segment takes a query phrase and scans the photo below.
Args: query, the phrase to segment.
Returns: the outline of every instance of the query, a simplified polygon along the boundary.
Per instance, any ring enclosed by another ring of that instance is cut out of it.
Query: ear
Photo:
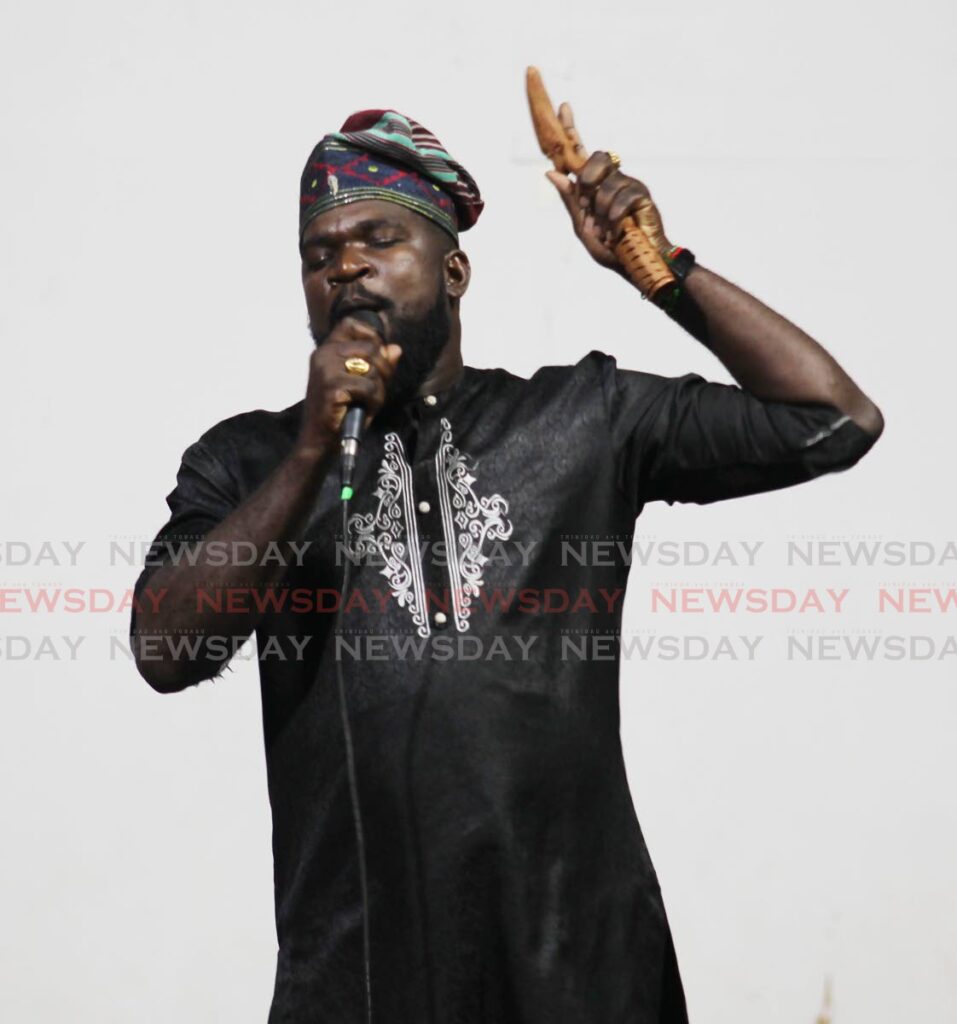
[[[466,253],[460,249],[451,249],[443,258],[443,270],[447,293],[451,299],[458,299],[466,292],[470,282],[471,271],[469,259]]]

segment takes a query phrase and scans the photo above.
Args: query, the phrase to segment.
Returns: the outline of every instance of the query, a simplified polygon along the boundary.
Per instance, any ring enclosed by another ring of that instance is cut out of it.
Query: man
[[[177,691],[222,672],[226,659],[212,641],[257,636],[273,841],[279,953],[270,1022],[360,1022],[417,1022],[628,1024],[686,1021],[685,1003],[663,902],[629,795],[619,737],[617,655],[589,656],[583,641],[618,637],[628,564],[569,559],[567,545],[583,536],[631,544],[635,519],[648,500],[708,502],[784,487],[854,465],[882,432],[881,413],[816,342],[746,293],[663,244],[683,282],[668,298],[668,313],[721,358],[741,387],[620,369],[611,357],[592,351],[573,366],[542,367],[531,379],[462,365],[460,307],[471,272],[458,233],[474,225],[484,205],[474,180],[421,125],[394,111],[363,111],[318,143],[302,175],[300,230],[303,286],[314,341],[305,400],[281,412],[250,411],[218,423],[186,450],[156,549],[161,557],[141,574],[131,631],[141,673],[160,693]],[[589,254],[620,273],[610,242],[616,223],[651,198],[607,153],[594,153],[576,180],[549,173]],[[352,402],[365,408],[365,428],[345,527],[337,469],[341,423]],[[274,552],[251,565],[214,557],[214,540]],[[172,558],[172,541],[203,538],[194,561]],[[341,719],[336,670],[341,670],[351,723]],[[342,603],[343,550],[356,562]]]

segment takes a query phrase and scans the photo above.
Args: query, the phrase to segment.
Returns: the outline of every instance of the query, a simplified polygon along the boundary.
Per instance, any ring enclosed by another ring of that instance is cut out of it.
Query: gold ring
[[[621,162],[621,158],[616,152],[612,151],[607,151],[612,164],[616,169],[620,167]]]
[[[351,357],[345,360],[345,367],[347,372],[354,375],[366,375],[370,372],[371,366],[367,360],[361,357]]]

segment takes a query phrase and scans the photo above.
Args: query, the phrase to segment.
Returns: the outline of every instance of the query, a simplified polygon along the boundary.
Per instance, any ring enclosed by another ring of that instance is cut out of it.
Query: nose
[[[329,284],[334,284],[351,281],[368,275],[370,268],[369,263],[358,249],[347,244],[341,246],[328,276]]]

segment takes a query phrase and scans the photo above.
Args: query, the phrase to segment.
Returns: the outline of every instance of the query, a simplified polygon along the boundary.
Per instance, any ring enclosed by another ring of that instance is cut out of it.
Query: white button
[[[441,626],[447,623],[447,616],[440,611],[434,614],[434,621],[436,625]]]
[[[428,513],[431,507],[428,501],[421,501],[418,505],[418,510],[422,513]]]
[[[426,405],[431,406],[435,406],[437,403],[437,397],[434,395],[428,395],[423,398]]]

